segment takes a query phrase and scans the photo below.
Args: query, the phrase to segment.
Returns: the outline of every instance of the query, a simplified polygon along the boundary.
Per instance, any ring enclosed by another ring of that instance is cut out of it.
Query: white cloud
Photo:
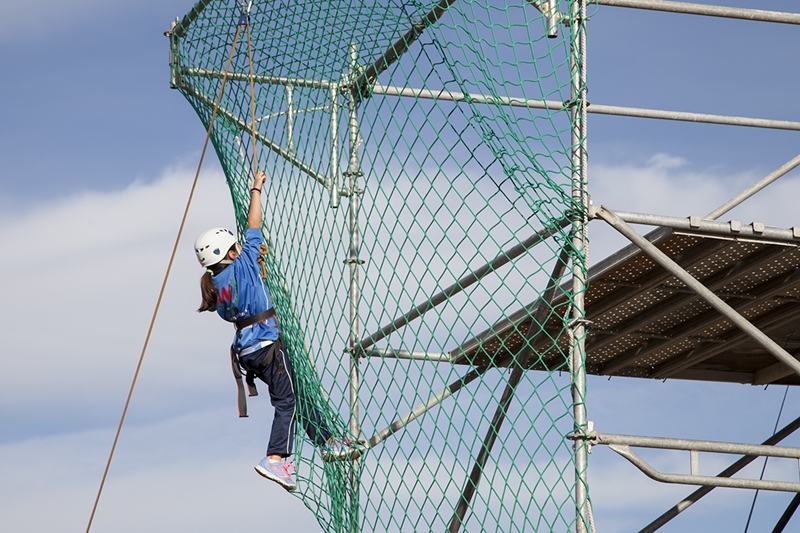
[[[173,168],[152,184],[137,182],[121,192],[80,194],[3,217],[0,224],[16,260],[0,263],[7,303],[0,311],[4,334],[0,338],[0,413],[3,429],[0,451],[0,512],[3,528],[14,532],[84,530],[162,280],[194,172]],[[314,517],[299,501],[257,475],[251,467],[263,456],[272,412],[267,395],[250,402],[251,417],[242,421],[236,416],[235,389],[227,356],[232,328],[209,314],[197,314],[199,269],[192,248],[195,236],[210,226],[234,224],[227,187],[220,173],[209,173],[201,178],[93,528],[104,531],[215,531],[253,527],[254,523],[310,531],[319,530]],[[279,512],[267,502],[281,502]]]
[[[125,428],[100,501],[92,530],[119,533],[149,531],[215,532],[253,528],[310,531],[320,530],[312,513],[278,486],[259,477],[252,468],[263,451],[253,424],[265,425],[265,419],[240,421],[228,410],[215,410],[176,418],[158,423]],[[3,474],[0,484],[0,514],[4,530],[19,533],[49,531],[83,531],[86,527],[113,436],[110,430],[52,436],[0,447],[0,470]]]
[[[108,193],[87,193],[39,206],[16,218],[2,220],[5,242],[18,260],[1,262],[0,275],[9,282],[5,288],[6,305],[0,311],[0,319],[9,333],[0,339],[2,353],[18,355],[0,359],[0,409],[5,410],[10,406],[39,408],[67,394],[89,401],[94,395],[117,391],[131,376],[146,333],[189,190],[190,177],[186,172],[170,171],[154,184],[135,183],[124,191]],[[193,312],[199,300],[198,281],[201,272],[190,248],[196,235],[208,225],[232,224],[227,190],[220,175],[211,175],[202,180],[167,287],[152,338],[146,367],[174,382],[179,369],[183,378],[175,384],[185,388],[192,379],[206,378],[210,373],[202,368],[209,360],[222,359],[224,368],[225,343],[231,331],[222,323]],[[29,382],[18,377],[31,375],[32,368],[47,369],[33,374],[38,394],[29,398]],[[200,357],[202,364],[192,363]]]
[[[706,215],[762,178],[762,175],[746,169],[734,174],[724,174],[717,168],[698,169],[686,160],[666,154],[656,154],[643,164],[623,163],[616,165],[606,163],[590,164],[589,189],[594,205],[604,205],[613,210],[682,217]],[[738,207],[720,217],[720,221],[737,220],[747,223],[757,220],[771,226],[788,227],[800,225],[800,218],[795,205],[800,189],[800,171],[794,170],[752,197]],[[593,264],[629,243],[601,221],[593,221],[590,225],[590,257]],[[654,228],[641,226],[638,231],[645,233]]]

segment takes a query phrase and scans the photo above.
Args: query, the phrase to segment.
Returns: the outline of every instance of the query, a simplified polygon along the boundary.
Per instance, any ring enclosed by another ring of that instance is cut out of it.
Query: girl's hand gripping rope
[[[262,171],[258,171],[254,177],[253,188],[251,188],[251,198],[248,216],[248,228],[260,229],[262,216],[261,201],[260,194],[264,183],[266,179],[266,174]]]

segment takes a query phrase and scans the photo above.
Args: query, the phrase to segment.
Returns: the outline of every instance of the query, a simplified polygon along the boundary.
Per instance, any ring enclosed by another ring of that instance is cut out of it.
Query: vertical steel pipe
[[[587,130],[586,121],[587,114],[586,105],[587,94],[586,85],[586,35],[585,30],[586,0],[575,0],[570,3],[570,46],[571,96],[570,115],[572,122],[571,134],[572,156],[572,184],[573,216],[572,241],[575,257],[572,264],[573,281],[572,285],[573,297],[571,328],[570,365],[573,407],[575,443],[574,457],[575,477],[576,533],[586,533],[589,528],[588,495],[588,445],[585,437],[588,423],[585,402],[586,393],[585,310],[585,294],[587,283],[587,271],[588,241],[586,237],[588,213],[586,134]]]
[[[349,90],[349,165],[347,174],[349,178],[349,228],[350,238],[348,260],[350,275],[349,297],[350,301],[350,322],[349,343],[350,365],[350,408],[349,431],[355,437],[360,439],[359,408],[358,392],[360,379],[358,364],[359,358],[356,348],[359,344],[360,326],[358,313],[360,296],[359,274],[360,268],[360,261],[359,257],[360,241],[359,219],[360,199],[359,181],[360,169],[358,156],[359,132],[356,93]],[[349,70],[349,79],[354,79],[357,74],[357,49],[355,43],[350,43],[349,48],[350,65]]]
[[[289,84],[285,86],[285,94],[287,109],[286,124],[287,147],[290,154],[295,154],[295,149],[293,136],[294,126],[294,119],[295,115],[293,93],[293,86]]]
[[[330,193],[330,208],[338,208],[339,200],[338,178],[339,174],[338,147],[339,143],[338,138],[338,106],[339,84],[333,81],[329,87],[330,95],[330,171],[327,185]]]

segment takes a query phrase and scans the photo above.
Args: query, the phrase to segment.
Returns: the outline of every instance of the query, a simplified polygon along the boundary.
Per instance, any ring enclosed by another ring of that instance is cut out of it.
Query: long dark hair
[[[215,311],[218,297],[218,292],[212,278],[213,275],[217,275],[229,265],[218,263],[207,267],[206,271],[202,276],[200,281],[201,295],[202,301],[200,306],[197,311],[199,312],[210,311]],[[237,249],[235,243],[228,251]]]

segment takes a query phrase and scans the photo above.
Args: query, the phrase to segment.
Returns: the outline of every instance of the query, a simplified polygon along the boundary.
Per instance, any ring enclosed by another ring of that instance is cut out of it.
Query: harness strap
[[[267,352],[257,368],[248,368],[243,374],[243,368],[240,363],[234,346],[230,349],[233,374],[237,383],[238,395],[238,407],[239,417],[248,417],[247,412],[247,396],[245,395],[244,384],[247,384],[249,396],[257,396],[258,392],[255,383],[255,378],[258,372],[259,372],[271,364],[275,355],[282,349],[282,343],[280,337],[271,344]]]
[[[233,322],[238,332],[242,330],[257,323],[271,318],[276,317],[276,313],[274,307],[260,313]]]
[[[234,347],[232,346],[230,350],[231,360],[233,373],[237,383],[238,393],[238,409],[239,417],[248,417],[247,410],[247,403],[244,388],[242,368],[241,367]]]

